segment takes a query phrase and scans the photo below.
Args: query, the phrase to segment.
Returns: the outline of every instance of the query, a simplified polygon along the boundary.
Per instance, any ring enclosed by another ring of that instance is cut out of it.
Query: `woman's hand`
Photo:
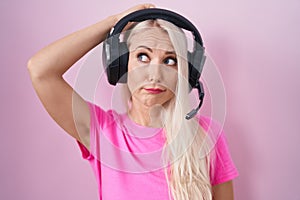
[[[114,17],[116,17],[116,23],[122,18],[127,15],[133,12],[140,10],[151,8],[155,8],[155,5],[151,4],[141,4],[137,5],[128,9],[123,12],[118,14]]]
[[[140,10],[152,8],[155,8],[155,5],[153,4],[140,4],[138,5],[137,5],[126,10],[125,11],[118,14],[114,16],[115,22],[114,26],[120,19],[121,19],[127,15],[133,12]],[[130,22],[124,27],[123,31],[127,30],[132,24],[134,22]]]

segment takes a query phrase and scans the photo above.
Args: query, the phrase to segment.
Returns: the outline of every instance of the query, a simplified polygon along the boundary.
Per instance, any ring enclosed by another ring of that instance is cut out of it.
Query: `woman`
[[[127,82],[124,87],[128,95],[128,111],[124,114],[119,114],[113,111],[105,111],[93,104],[86,101],[72,90],[62,76],[73,64],[89,51],[104,40],[106,35],[119,20],[128,14],[138,10],[154,7],[150,4],[142,4],[134,7],[120,14],[111,16],[96,24],[74,33],[53,43],[40,51],[29,60],[28,67],[34,87],[45,107],[53,119],[70,135],[77,140],[85,159],[89,160],[94,170],[99,186],[99,193],[100,199],[198,199],[233,199],[233,192],[232,179],[237,176],[237,172],[231,160],[223,137],[220,138],[213,153],[209,153],[210,144],[206,137],[208,128],[207,124],[213,124],[208,118],[195,118],[191,120],[186,120],[182,118],[190,109],[187,96],[189,91],[188,76],[186,38],[178,27],[163,20],[148,20],[134,25],[132,29],[124,36],[129,52]],[[143,132],[150,132],[144,136],[151,139],[144,140],[134,137]],[[151,153],[163,149],[160,155],[162,159]],[[76,110],[71,109],[74,101]]]

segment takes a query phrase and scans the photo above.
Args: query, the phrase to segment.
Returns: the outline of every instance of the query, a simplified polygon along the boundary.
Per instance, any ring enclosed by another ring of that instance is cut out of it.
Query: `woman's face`
[[[132,36],[129,48],[128,77],[127,81],[129,89],[131,93],[133,103],[138,102],[146,106],[152,106],[158,104],[163,105],[173,98],[176,89],[177,79],[177,61],[175,51],[167,33],[157,27],[153,27],[144,30]]]

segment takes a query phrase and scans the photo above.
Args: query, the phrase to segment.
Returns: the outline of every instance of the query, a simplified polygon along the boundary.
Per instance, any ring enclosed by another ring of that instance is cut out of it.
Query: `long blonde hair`
[[[212,193],[210,179],[210,158],[208,153],[210,145],[207,139],[207,135],[199,124],[196,118],[188,120],[185,119],[185,114],[189,112],[191,109],[190,101],[188,97],[189,93],[188,77],[187,46],[187,39],[184,33],[181,29],[169,22],[159,19],[154,20],[148,20],[135,24],[131,30],[126,33],[124,37],[128,44],[132,42],[131,39],[132,35],[139,33],[145,28],[158,27],[167,33],[172,43],[176,53],[178,70],[178,76],[177,87],[175,93],[175,97],[171,100],[166,109],[164,117],[165,122],[164,127],[164,132],[166,140],[163,150],[164,160],[165,166],[165,174],[170,191],[169,195],[173,197],[174,200],[208,200],[212,199]]]

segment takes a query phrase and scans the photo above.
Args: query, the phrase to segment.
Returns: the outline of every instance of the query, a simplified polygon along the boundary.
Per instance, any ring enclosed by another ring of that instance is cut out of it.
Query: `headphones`
[[[121,42],[119,37],[122,31],[126,25],[130,22],[139,22],[152,19],[160,19],[165,20],[181,28],[191,32],[194,37],[193,51],[191,52],[187,51],[189,81],[190,89],[197,88],[199,93],[200,103],[198,107],[190,112],[186,117],[188,119],[192,118],[196,114],[200,108],[203,102],[204,92],[202,84],[199,80],[203,67],[205,60],[204,52],[205,50],[201,36],[196,27],[188,20],[184,17],[174,12],[168,10],[156,8],[145,9],[136,11],[122,18],[112,29],[104,42],[103,47],[103,63],[106,70],[108,81],[111,85],[115,85],[118,83],[127,83],[127,76],[123,76],[128,72],[128,65],[129,51],[126,42]]]

